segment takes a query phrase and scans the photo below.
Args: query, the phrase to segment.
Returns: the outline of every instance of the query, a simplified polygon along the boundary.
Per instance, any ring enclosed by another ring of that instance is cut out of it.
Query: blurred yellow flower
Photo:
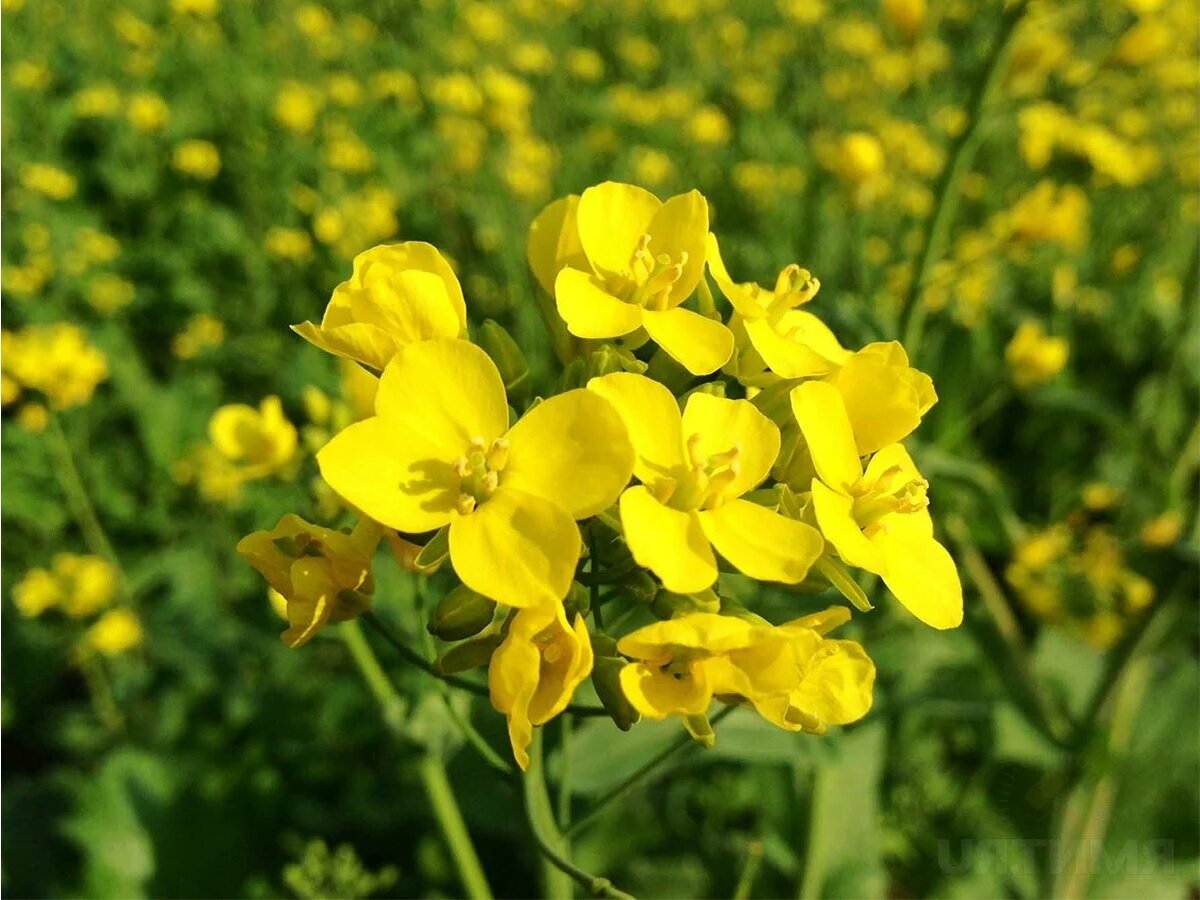
[[[30,326],[17,333],[5,332],[2,362],[4,372],[24,387],[40,391],[54,409],[63,409],[88,402],[98,384],[108,377],[107,359],[101,351],[90,344],[85,333],[74,324],[62,323]]]
[[[62,588],[58,579],[44,568],[35,568],[28,571],[13,588],[12,597],[14,604],[21,615],[27,617],[36,617],[59,604],[62,598]]]
[[[101,273],[90,279],[85,290],[85,298],[90,306],[105,315],[110,315],[131,303],[135,297],[135,286],[125,279],[112,273]]]
[[[61,589],[60,606],[67,615],[76,618],[90,617],[111,603],[117,592],[119,574],[115,566],[103,557],[60,553],[53,557],[51,567],[53,575],[57,578]]]
[[[171,0],[171,9],[177,15],[191,15],[201,18],[214,18],[220,13],[220,0]]]
[[[18,422],[23,429],[34,434],[41,434],[49,424],[49,413],[45,406],[39,403],[25,403],[19,411],[17,418]]]
[[[1082,495],[1083,505],[1088,509],[1094,511],[1105,511],[1117,505],[1121,500],[1122,496],[1120,491],[1114,486],[1105,482],[1092,482],[1085,486]]]
[[[110,262],[118,257],[120,252],[120,244],[117,239],[108,234],[93,228],[82,228],[77,236],[77,247],[79,251],[88,262],[101,264]]]
[[[218,318],[210,314],[200,313],[190,317],[183,331],[176,335],[172,342],[172,351],[179,359],[191,359],[208,349],[219,345],[225,340],[225,324]]]
[[[1066,366],[1069,355],[1069,345],[1064,338],[1048,336],[1040,322],[1029,320],[1020,325],[1004,351],[1012,382],[1021,389],[1035,387],[1053,380]]]
[[[720,109],[711,105],[701,107],[693,114],[688,123],[688,133],[692,140],[701,146],[713,146],[728,143],[732,133],[732,128],[728,119]]]
[[[188,140],[176,146],[172,156],[172,167],[182,174],[200,180],[211,180],[219,174],[221,167],[221,158],[218,148],[211,142],[204,140]]]
[[[312,131],[321,107],[321,99],[319,93],[313,88],[297,81],[284,81],[277,92],[274,109],[274,116],[281,125],[293,133],[304,135]]]
[[[263,399],[257,409],[245,404],[228,404],[217,409],[209,421],[209,436],[213,446],[224,458],[240,466],[244,477],[257,478],[281,472],[288,468],[295,455],[298,439],[296,429],[285,417],[280,399],[272,395]]]
[[[1141,543],[1149,549],[1160,549],[1172,546],[1178,541],[1182,533],[1184,523],[1181,515],[1175,511],[1167,511],[1152,519],[1143,526],[1139,535]]]
[[[72,175],[53,165],[44,163],[32,163],[22,167],[20,176],[21,184],[27,189],[55,200],[66,200],[76,193],[76,179]]]
[[[920,31],[927,12],[925,0],[883,0],[882,7],[889,24],[906,40],[912,40]]]
[[[571,584],[582,543],[575,519],[590,517],[610,506],[629,479],[633,452],[617,412],[597,394],[577,389],[548,398],[510,427],[504,383],[494,363],[475,344],[451,339],[435,339],[407,345],[389,362],[378,387],[375,416],[346,428],[317,454],[322,476],[345,501],[385,525],[413,535],[449,526],[449,558],[457,574],[466,586],[507,606],[526,607],[562,600]]]
[[[45,62],[37,60],[21,60],[12,64],[11,73],[11,80],[15,86],[29,90],[41,90],[49,85],[51,78],[51,72],[49,67]]]
[[[312,253],[312,242],[308,232],[298,229],[290,228],[272,227],[268,232],[264,242],[266,251],[272,256],[282,259],[297,261],[307,259]]]
[[[801,582],[823,550],[817,529],[741,498],[767,478],[780,450],[780,429],[746,400],[731,400],[700,393],[691,394],[681,415],[678,404],[668,388],[640,374],[617,373],[591,379],[587,387],[612,403],[626,425],[635,450],[634,474],[642,484],[627,488],[620,497],[620,517],[629,549],[637,563],[653,571],[668,590],[685,594],[701,591],[713,585],[718,573],[714,548],[738,570],[756,579],[794,584]]]
[[[144,133],[151,133],[161,130],[166,124],[170,115],[170,110],[165,100],[157,94],[149,91],[141,91],[130,96],[126,110],[126,116],[131,125],[137,130]]]
[[[840,146],[838,173],[847,180],[859,184],[869,181],[882,173],[885,161],[883,148],[878,138],[866,132],[855,132],[843,136]]]
[[[141,645],[144,639],[144,631],[140,621],[135,613],[125,607],[107,611],[84,635],[83,642],[84,649],[94,651],[108,657],[116,657]]]

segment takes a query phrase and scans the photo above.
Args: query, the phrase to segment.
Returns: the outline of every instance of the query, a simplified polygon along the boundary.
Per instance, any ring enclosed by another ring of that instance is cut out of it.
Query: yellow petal
[[[594,660],[589,634],[583,616],[576,613],[573,629],[563,626],[553,646],[559,652],[553,660],[543,651],[538,687],[529,705],[530,721],[536,726],[543,725],[566,708],[579,684],[590,674]]]
[[[757,486],[765,479],[779,454],[781,439],[778,427],[749,401],[726,399],[703,393],[693,393],[688,399],[682,418],[682,431],[685,440],[695,441],[693,451],[699,458],[705,458],[737,448],[737,473],[725,493],[726,497],[737,497]]]
[[[639,306],[621,301],[607,292],[596,277],[571,267],[560,271],[554,284],[554,293],[558,311],[572,334],[581,338],[600,339],[619,337],[634,331],[642,324],[643,310]]]
[[[730,501],[715,509],[699,513],[704,532],[717,551],[740,571],[754,579],[794,584],[803,581],[812,565],[820,555],[824,544],[819,532],[807,524],[788,518],[749,501],[737,499]]]
[[[647,233],[652,220],[662,204],[654,195],[638,186],[610,181],[587,189],[581,195],[577,209],[577,222],[580,241],[589,261],[599,272],[622,273],[629,269],[633,252],[641,236]]]
[[[676,400],[669,390],[658,382],[639,374],[620,372],[594,378],[588,382],[588,389],[602,396],[614,407],[624,423],[635,452],[634,473],[643,483],[652,484],[660,477],[684,467],[681,414]]]
[[[239,459],[245,454],[247,438],[259,431],[259,411],[248,404],[228,404],[217,409],[209,423],[209,437],[213,444],[222,455],[230,459]]]
[[[382,269],[388,273],[410,270],[427,272],[438,277],[442,281],[461,328],[465,328],[467,320],[466,304],[460,284],[452,268],[436,247],[420,240],[381,245],[363,252],[355,257],[350,285],[365,285],[378,276],[372,269]]]
[[[508,463],[500,475],[504,486],[551,501],[578,520],[594,515],[615,503],[623,488],[628,484],[633,468],[634,452],[623,421],[614,406],[597,393],[579,389],[549,398],[531,410],[505,435],[510,444]]]
[[[892,470],[899,470],[899,475],[908,480],[920,478],[920,473],[908,452],[902,444],[891,444],[880,449],[869,461],[863,476],[864,483],[872,484],[879,480],[884,474]]]
[[[866,538],[853,516],[853,499],[833,490],[815,478],[812,483],[812,495],[816,517],[822,534],[847,564],[881,575],[884,570],[884,560],[878,549]]]
[[[786,629],[793,628],[799,628],[814,631],[821,636],[849,621],[851,617],[850,610],[843,606],[831,606],[819,612],[810,614],[790,621],[779,627]]]
[[[397,342],[378,326],[364,323],[351,323],[329,328],[317,326],[310,322],[290,326],[294,332],[316,347],[336,356],[362,363],[380,372],[394,356],[397,350]]]
[[[674,261],[683,263],[681,274],[672,286],[668,301],[669,307],[674,307],[685,301],[695,290],[704,272],[708,219],[707,201],[697,189],[669,198],[656,212],[648,227],[651,240],[648,249],[655,257],[665,255]]]
[[[821,382],[806,382],[793,389],[790,395],[793,412],[799,424],[818,474],[826,484],[845,493],[862,476],[863,472],[848,415],[840,393],[831,385]]]
[[[696,515],[669,508],[654,498],[646,487],[640,485],[627,489],[620,499],[621,519],[630,551],[638,564],[651,570],[661,579],[667,590],[685,594],[700,591],[712,585],[718,574],[712,550]]]
[[[436,529],[448,523],[458,495],[458,478],[449,462],[440,457],[439,448],[426,441],[421,431],[404,431],[387,420],[377,416],[349,426],[338,434],[317,453],[317,461],[322,476],[332,489],[348,503],[380,523],[407,533],[419,533]]]
[[[672,619],[653,623],[628,634],[617,642],[620,654],[637,659],[656,660],[672,655],[675,649],[700,650],[708,654],[719,654],[750,646],[761,638],[764,629],[740,618],[712,613],[692,613]]]
[[[510,634],[493,655],[489,665],[488,676],[489,695],[493,706],[507,717],[508,730],[514,757],[521,769],[525,770],[529,763],[528,749],[532,738],[532,725],[528,713],[529,705],[536,690],[540,663],[539,651],[529,641],[516,639]]]
[[[375,279],[364,289],[350,291],[350,305],[356,322],[377,325],[399,345],[437,338],[457,338],[461,329],[461,324],[444,282],[439,276],[421,270],[411,269],[392,273],[385,279]]]
[[[642,715],[651,719],[661,719],[671,715],[699,715],[705,712],[711,703],[712,693],[702,665],[692,665],[692,676],[679,678],[643,663],[632,663],[621,670],[619,678],[622,690],[632,706]]]
[[[734,282],[729,274],[721,256],[717,239],[711,232],[708,236],[706,256],[709,270],[721,291],[731,304],[738,315],[748,318],[758,318],[764,316],[767,310],[755,300],[751,285],[745,285]]]
[[[848,352],[841,348],[832,332],[814,315],[802,310],[790,310],[775,318],[747,318],[745,325],[747,336],[766,364],[775,374],[787,379],[801,378],[824,375],[834,370],[841,360],[849,356]]]
[[[790,695],[789,700],[792,705],[824,723],[842,725],[857,721],[866,715],[872,705],[875,665],[857,642],[838,640],[821,641],[819,650],[806,670],[802,682]]]
[[[884,518],[871,538],[871,543],[880,550],[886,566],[882,576],[889,589],[904,606],[923,623],[938,629],[954,628],[961,624],[963,616],[963,601],[961,583],[953,560],[945,548],[926,532],[927,517],[895,514]]]
[[[908,369],[893,368],[873,354],[859,354],[847,361],[830,379],[843,398],[851,424],[858,450],[863,455],[868,455],[885,446],[903,439],[920,425],[922,413],[918,391],[907,377]]]
[[[643,324],[653,340],[674,359],[694,375],[707,375],[717,370],[727,362],[732,354],[734,345],[733,335],[723,324],[681,307],[660,311],[644,310]]]
[[[569,589],[582,547],[579,531],[571,516],[552,502],[502,486],[467,516],[455,514],[449,532],[450,558],[456,573],[468,587],[502,604],[515,607],[528,607],[561,600]]]
[[[583,270],[588,269],[588,263],[579,238],[577,222],[579,195],[570,195],[552,202],[535,218],[530,228],[527,246],[527,257],[532,271],[543,290],[553,297],[556,276],[563,268],[570,267]]]
[[[479,437],[487,443],[503,434],[508,427],[508,410],[503,381],[494,363],[482,349],[466,341],[442,339],[422,342],[402,348],[383,373],[376,398],[376,412],[394,426],[397,432],[406,436],[419,435],[428,447],[435,448],[439,459],[448,464],[465,452],[472,438]]]

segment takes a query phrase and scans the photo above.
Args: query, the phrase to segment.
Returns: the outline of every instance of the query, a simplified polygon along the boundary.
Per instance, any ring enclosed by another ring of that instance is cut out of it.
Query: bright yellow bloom
[[[63,593],[61,581],[44,568],[35,568],[28,571],[13,588],[12,597],[14,604],[21,615],[27,617],[36,617],[62,602]]]
[[[864,716],[871,706],[875,672],[873,663],[856,642],[825,640],[822,635],[850,618],[844,607],[834,607],[777,627],[713,613],[694,613],[644,627],[620,639],[617,650],[634,661],[621,670],[620,682],[623,692],[640,715],[655,720],[678,714],[696,738],[711,740],[704,717],[714,697],[746,699],[770,722],[786,730],[824,733],[827,724],[848,724]]]
[[[805,382],[791,392],[793,410],[811,454],[816,474],[811,486],[814,511],[822,533],[846,563],[878,574],[901,603],[921,621],[938,629],[956,627],[962,621],[962,591],[955,565],[946,549],[934,539],[926,492],[927,485],[901,444],[886,445],[873,456],[864,472],[846,406],[837,388],[822,382]]]
[[[310,524],[298,516],[289,514],[281,518],[273,530],[253,532],[238,543],[237,552],[267,580],[271,588],[284,598],[289,627],[280,637],[291,649],[303,645],[325,626],[355,617],[370,608],[374,584],[371,572],[373,557],[384,530],[370,519],[362,519],[351,534]]]
[[[95,651],[109,657],[115,657],[137,647],[143,642],[144,632],[140,621],[134,612],[126,608],[117,608],[106,613],[84,634],[83,645],[86,649]]]
[[[455,338],[466,329],[466,307],[460,284],[449,264],[433,246],[420,241],[377,246],[355,257],[351,278],[336,287],[319,326],[309,321],[292,327],[297,334],[329,353],[382,370],[402,346],[434,338]]]
[[[938,400],[931,378],[926,374],[910,366],[907,355],[900,343],[893,341],[869,344],[849,357],[837,370],[824,379],[835,387],[842,396],[851,424],[855,443],[860,455],[869,455],[908,436],[918,427],[924,415]]]
[[[137,130],[144,133],[151,133],[162,129],[167,123],[170,113],[169,107],[162,97],[155,93],[147,91],[143,91],[135,94],[130,97],[126,111],[126,116],[132,126]]]
[[[225,340],[225,325],[218,317],[205,313],[198,313],[189,318],[183,331],[176,335],[172,342],[172,351],[179,359],[193,359],[205,350],[219,345]]]
[[[695,292],[703,276],[708,217],[707,200],[696,190],[663,201],[637,186],[607,182],[554,202],[539,214],[530,229],[529,262],[543,287],[552,283],[558,310],[572,335],[592,339],[610,339],[632,334],[642,328],[666,352],[695,375],[709,374],[724,365],[733,351],[733,335],[721,324],[680,306]]]
[[[203,181],[211,180],[219,174],[221,167],[221,157],[218,149],[213,143],[203,140],[189,140],[180,144],[174,149],[172,157],[172,167],[181,174]]]
[[[247,478],[263,477],[281,471],[287,467],[294,457],[298,441],[296,428],[285,418],[279,397],[271,395],[263,399],[258,409],[245,404],[230,404],[218,408],[209,422],[209,436],[214,447],[226,459],[241,466],[242,475]]]
[[[723,399],[699,392],[690,396],[683,414],[667,387],[641,375],[616,373],[592,379],[587,387],[610,401],[624,420],[637,455],[633,471],[642,484],[628,488],[620,498],[620,513],[627,543],[636,561],[654,572],[670,592],[691,593],[710,587],[718,575],[713,548],[743,573],[758,579],[795,584],[803,580],[823,547],[816,529],[740,497],[765,480],[780,451],[780,429],[747,401]]]
[[[60,606],[67,615],[76,618],[85,618],[91,616],[111,603],[116,594],[118,583],[118,572],[115,566],[107,560],[97,556],[59,553],[52,559],[52,572],[61,587]]]
[[[493,706],[507,717],[510,740],[515,760],[523,771],[529,764],[528,747],[531,741],[533,727],[541,726],[565,709],[579,684],[590,674],[595,659],[584,617],[577,613],[572,627],[568,622],[562,604],[556,601],[518,611],[510,621],[506,637],[492,656],[488,672],[489,693]]]
[[[1184,523],[1181,515],[1175,511],[1167,511],[1146,523],[1141,530],[1139,535],[1141,543],[1145,546],[1152,549],[1161,549],[1175,544],[1179,539],[1182,532]]]
[[[76,180],[72,175],[53,165],[42,163],[34,163],[23,166],[21,172],[21,183],[27,189],[55,200],[64,200],[74,196],[76,189]]]
[[[321,98],[317,90],[303,83],[292,81],[285,81],[281,86],[277,95],[274,110],[275,118],[281,125],[294,133],[303,135],[312,131],[321,107]]]
[[[1006,348],[1005,355],[1013,382],[1019,389],[1031,388],[1051,381],[1065,368],[1069,355],[1069,345],[1064,338],[1048,336],[1040,322],[1029,320],[1021,324]]]
[[[6,332],[4,336],[3,367],[5,372],[23,386],[43,392],[53,409],[63,409],[88,402],[98,384],[108,377],[107,359],[101,351],[88,343],[86,334],[75,325],[66,322],[30,326],[15,334]]]
[[[837,171],[846,180],[856,184],[861,184],[876,178],[883,170],[885,162],[884,149],[878,138],[872,134],[864,132],[854,132],[844,136],[839,146]]]
[[[926,0],[883,0],[883,11],[890,24],[907,40],[912,40],[920,30],[926,15]]]
[[[483,350],[465,341],[438,339],[403,346],[385,369],[376,395],[375,416],[341,431],[317,456],[323,478],[344,500],[385,525],[413,535],[449,526],[450,561],[462,581],[477,592],[509,606],[528,607],[563,599],[570,585],[582,546],[576,522],[610,507],[630,478],[634,454],[617,411],[597,394],[583,390],[569,391],[538,404],[510,429],[505,389],[499,371]]]
[[[842,347],[830,329],[813,314],[796,309],[816,296],[821,282],[808,271],[793,264],[780,271],[773,291],[751,282],[737,283],[732,280],[721,257],[716,237],[710,233],[707,240],[706,257],[709,269],[718,286],[735,309],[730,324],[737,336],[745,335],[754,353],[748,354],[744,348],[736,360],[737,376],[752,377],[760,373],[764,365],[780,377],[789,379],[827,374],[851,356],[850,352]]]

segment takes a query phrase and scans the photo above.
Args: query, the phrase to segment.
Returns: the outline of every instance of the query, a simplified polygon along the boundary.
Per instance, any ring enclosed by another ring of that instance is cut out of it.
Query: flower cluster
[[[23,391],[33,391],[42,396],[52,410],[60,410],[88,403],[98,384],[107,379],[109,373],[107,359],[103,352],[90,343],[85,332],[74,324],[62,322],[46,325],[32,325],[17,332],[4,331],[0,339],[3,362],[3,401],[6,406],[20,398]],[[26,405],[42,410],[41,419],[44,425],[44,408],[36,402]]]
[[[515,757],[525,766],[532,730],[561,712],[587,677],[618,724],[677,715],[698,740],[712,740],[707,714],[713,699],[749,705],[780,728],[814,733],[861,718],[870,708],[875,666],[858,643],[824,636],[851,618],[847,607],[836,606],[775,625],[735,600],[725,581],[742,577],[811,591],[834,588],[863,611],[871,608],[851,569],[875,573],[914,617],[935,628],[954,628],[962,619],[962,591],[953,561],[934,536],[925,481],[901,443],[937,400],[932,384],[895,342],[848,350],[806,306],[820,291],[819,279],[795,264],[784,267],[772,287],[733,281],[711,231],[708,201],[696,190],[663,200],[634,185],[608,182],[551,203],[531,225],[527,256],[561,340],[564,369],[553,388],[530,400],[527,366],[516,343],[492,322],[473,330],[454,268],[432,245],[416,242],[380,246],[358,255],[350,278],[336,288],[320,323],[304,322],[293,330],[323,350],[379,374],[372,415],[344,426],[316,454],[323,481],[361,518],[350,535],[285,516],[274,530],[249,535],[238,548],[286,602],[288,645],[301,645],[326,624],[356,615],[370,605],[372,556],[385,531],[410,572],[428,573],[447,562],[460,584],[433,610],[429,630],[454,644],[438,663],[444,673],[487,663],[492,704],[507,717]],[[660,620],[627,629],[601,626],[600,607],[616,597],[637,598],[629,620]],[[730,306],[723,317],[709,285],[710,276]]]

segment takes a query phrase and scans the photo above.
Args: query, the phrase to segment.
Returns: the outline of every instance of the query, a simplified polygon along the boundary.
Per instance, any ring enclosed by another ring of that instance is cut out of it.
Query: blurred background
[[[291,652],[260,578],[234,554],[237,539],[290,511],[336,525],[339,507],[318,482],[312,452],[368,405],[372,386],[287,330],[319,315],[358,251],[387,240],[429,240],[455,261],[475,326],[490,318],[508,329],[528,357],[534,389],[549,386],[553,354],[524,257],[527,225],[547,201],[609,178],[636,182],[663,196],[697,186],[709,199],[727,264],[737,278],[768,283],[790,261],[811,269],[824,284],[812,307],[848,346],[900,338],[941,396],[911,445],[967,590],[965,627],[935,634],[886,601],[851,627],[880,667],[874,710],[861,724],[821,738],[788,734],[737,713],[721,724],[715,750],[683,752],[572,840],[575,861],[635,894],[654,896],[949,897],[1195,897],[1200,895],[1197,465],[1200,20],[1193,0],[1001,3],[960,0],[425,0],[309,3],[281,0],[3,0],[3,687],[3,890],[10,896],[461,896],[463,888],[429,802],[428,761],[442,762],[495,894],[537,895],[541,868],[511,786],[493,778],[456,723],[467,718],[504,753],[503,719],[477,698],[447,697],[381,645],[375,649],[399,691],[385,721],[335,628]],[[623,735],[607,720],[582,720],[570,731],[569,787],[581,811],[679,736],[678,723],[642,723]],[[417,641],[413,579],[381,557],[376,609]],[[757,602],[785,614],[795,597],[772,587]],[[548,761],[553,777],[566,773],[561,734]]]

